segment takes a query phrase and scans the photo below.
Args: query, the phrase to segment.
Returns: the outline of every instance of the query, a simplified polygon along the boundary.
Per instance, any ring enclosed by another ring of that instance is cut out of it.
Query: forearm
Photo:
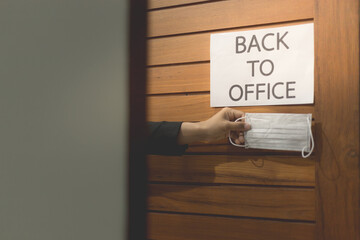
[[[207,139],[207,132],[203,123],[201,122],[192,123],[188,122],[183,122],[180,129],[177,140],[178,144],[181,145],[190,144],[195,142],[199,142],[206,141]]]

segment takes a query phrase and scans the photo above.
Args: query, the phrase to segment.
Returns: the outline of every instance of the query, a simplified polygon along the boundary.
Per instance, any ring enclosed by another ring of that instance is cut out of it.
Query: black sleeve
[[[177,138],[182,122],[168,122],[162,121],[164,122],[148,122],[148,126],[149,132],[148,136],[146,149],[148,154],[167,155],[180,155],[184,154],[185,150],[187,149],[187,145],[177,145]]]

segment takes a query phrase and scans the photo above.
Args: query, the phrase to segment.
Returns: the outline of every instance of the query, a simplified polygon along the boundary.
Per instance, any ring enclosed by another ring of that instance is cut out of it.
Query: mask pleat
[[[310,141],[309,122],[311,122],[311,114],[277,114],[255,113],[247,113],[245,118],[247,122],[251,124],[252,129],[244,134],[246,145],[250,148],[281,150],[285,150],[302,151],[305,147],[305,150],[310,149]]]

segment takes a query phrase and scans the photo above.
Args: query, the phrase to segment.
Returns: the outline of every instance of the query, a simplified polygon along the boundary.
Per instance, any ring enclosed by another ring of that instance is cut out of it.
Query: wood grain
[[[158,65],[180,63],[194,62],[201,61],[210,61],[210,33],[201,33],[199,34],[194,34],[183,36],[178,36],[162,38],[150,39],[147,41],[148,45],[148,59],[147,63],[149,66]]]
[[[148,9],[155,9],[157,8],[172,7],[187,4],[197,3],[212,2],[209,0],[170,0],[172,1],[166,0],[148,0]]]
[[[147,80],[147,93],[150,94],[175,93],[185,92],[189,92],[210,91],[210,63],[199,63],[197,64],[183,65],[169,66],[153,67],[149,67],[147,71],[148,76]]]
[[[304,159],[299,156],[249,156],[227,155],[195,155],[173,156],[162,156],[148,155],[147,159],[148,173],[148,180],[159,182],[176,182],[199,183],[216,183],[251,184],[270,185],[315,186],[315,158]]]
[[[231,32],[247,30],[260,29],[294,25],[302,24],[312,22],[312,20],[305,20],[297,19],[300,21],[294,22],[289,22],[275,23],[270,25],[252,26],[245,27],[228,30],[222,30],[214,32],[199,33],[195,34],[176,36],[160,38],[150,39],[148,41],[148,60],[147,64],[150,66],[156,65],[184,63],[204,61],[210,61],[210,36],[212,33],[227,32]]]
[[[268,218],[272,218],[315,221],[315,194],[314,189],[294,188],[265,187],[231,186],[227,185],[217,186],[157,184],[149,184],[148,191],[148,209],[152,210],[176,212],[225,215]]]
[[[316,114],[321,125],[316,138],[320,150],[316,168],[317,209],[316,218],[317,239],[322,240],[336,239],[340,240],[345,239],[360,240],[360,193],[359,142],[359,1],[355,0],[342,1],[338,0],[317,0],[315,28],[316,82],[315,86],[318,90],[316,109]]]
[[[274,0],[270,1],[266,0],[231,0],[227,1],[213,2],[206,4],[195,5],[178,8],[167,9],[149,12],[148,17],[149,26],[148,29],[148,36],[151,37],[168,35],[211,30],[261,24],[265,24],[303,19],[309,19],[314,17],[314,0]]]
[[[147,99],[147,121],[201,121],[207,119],[222,109],[220,108],[210,108],[210,93],[205,93],[203,94],[176,95],[154,96],[149,96]],[[314,109],[313,105],[284,105],[280,106],[267,106],[245,107],[233,107],[236,109],[246,112],[283,113],[314,113]],[[312,116],[316,119],[316,116]]]
[[[210,240],[293,240],[315,240],[314,224],[310,223],[305,223],[285,222],[236,218],[214,217],[206,216],[186,215],[154,213],[148,213],[148,239],[167,240],[199,240],[203,239]]]
[[[359,204],[360,200],[359,139],[359,2],[354,0],[305,0],[277,0],[273,1],[259,0],[236,0],[149,11],[149,37],[156,37],[148,39],[148,66],[168,65],[149,68],[148,72],[151,79],[148,86],[150,94],[158,94],[205,91],[207,65],[209,61],[210,33],[279,26],[275,23],[315,18],[315,89],[316,105],[294,106],[277,106],[237,108],[249,112],[282,112],[315,113],[317,124],[315,141],[317,152],[313,157],[316,161],[316,234],[314,224],[258,220],[250,219],[154,213],[149,213],[149,239],[238,239],[247,240],[316,239],[325,240],[360,239],[360,213]],[[203,182],[226,183],[248,181],[255,185],[255,181],[279,185],[276,180],[285,178],[286,185],[300,185],[311,184],[312,179],[301,183],[280,175],[280,163],[285,169],[284,162],[274,162],[273,158],[297,158],[297,153],[281,153],[241,149],[222,143],[214,145],[193,145],[188,149],[188,153],[201,153],[232,154],[226,157],[240,158],[239,154],[249,154],[241,157],[266,158],[265,164],[272,163],[274,168],[265,170],[263,177],[259,171],[249,172],[249,179],[234,174],[231,170],[246,174],[245,161],[237,162],[216,163],[216,158],[196,160],[196,156],[186,156],[176,159],[173,164],[168,165],[165,158],[155,157],[159,164],[167,164],[156,170],[157,178],[162,177],[182,182]],[[209,108],[209,94],[187,95],[177,94],[173,95],[148,97],[148,119],[155,121],[194,121],[205,120],[220,109]],[[300,174],[304,166],[291,166],[295,168],[292,175]],[[183,201],[179,198],[171,198],[171,201]],[[170,174],[164,174],[167,166]],[[221,203],[216,205],[217,209],[222,207]]]

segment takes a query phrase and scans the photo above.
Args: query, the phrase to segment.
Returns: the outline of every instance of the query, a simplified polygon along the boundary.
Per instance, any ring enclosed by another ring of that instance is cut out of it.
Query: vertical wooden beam
[[[360,233],[359,206],[360,202],[359,165],[359,0],[316,0],[315,17],[316,87],[318,93],[315,100],[317,122],[320,127],[317,131],[316,147],[318,148],[319,157],[316,167],[316,187],[317,197],[316,226],[317,240],[360,240]]]

